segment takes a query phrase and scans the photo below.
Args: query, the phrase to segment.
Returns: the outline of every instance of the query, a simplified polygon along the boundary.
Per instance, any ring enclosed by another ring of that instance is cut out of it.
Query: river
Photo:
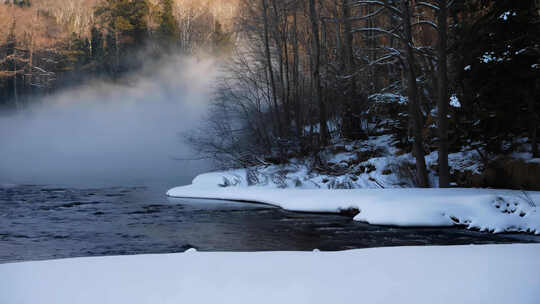
[[[73,257],[180,252],[192,247],[202,251],[318,250],[339,250],[371,247],[413,245],[477,244],[522,242],[540,242],[540,237],[517,234],[501,234],[497,235],[454,228],[403,228],[376,226],[353,221],[350,217],[327,214],[313,214],[289,212],[274,207],[254,204],[205,200],[191,200],[167,198],[162,187],[152,186],[139,186],[83,188],[31,185],[5,185],[0,188],[0,263]]]

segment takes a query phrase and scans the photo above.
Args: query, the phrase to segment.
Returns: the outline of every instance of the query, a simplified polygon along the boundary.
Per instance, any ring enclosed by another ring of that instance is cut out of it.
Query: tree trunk
[[[14,71],[13,80],[13,86],[14,102],[17,109],[19,108],[18,91],[17,85],[18,87],[17,78],[17,61],[16,48],[14,45],[13,54],[13,73]]]
[[[265,51],[266,61],[268,68],[272,97],[274,108],[276,122],[277,126],[278,136],[281,137],[282,135],[282,128],[280,120],[279,110],[276,93],[276,88],[275,81],[272,64],[270,49],[269,45],[268,16],[268,8],[266,0],[261,0],[263,8],[264,37]]]
[[[119,37],[118,30],[115,29],[115,62],[116,68],[115,73],[118,73],[119,71],[120,61],[119,56],[120,58],[119,41]]]
[[[448,152],[448,109],[449,105],[448,86],[447,63],[447,0],[439,0],[438,27],[438,79],[439,83],[438,88],[438,120],[439,142],[438,160],[439,166],[439,187],[444,188],[449,187],[449,175]]]
[[[297,137],[300,141],[303,134],[302,130],[302,126],[303,122],[302,117],[301,106],[299,98],[299,52],[298,41],[297,18],[297,8],[295,5],[294,9],[293,20],[293,82],[293,97],[295,108],[295,124]]]
[[[422,130],[423,122],[422,114],[418,102],[418,91],[415,70],[415,65],[414,52],[412,47],[413,43],[410,20],[409,5],[409,0],[401,0],[401,5],[403,17],[403,26],[405,37],[407,63],[408,93],[409,115],[412,120],[414,142],[413,145],[413,152],[416,159],[417,179],[417,183],[419,187],[429,187],[427,172],[424,154]]]
[[[277,49],[278,61],[279,62],[277,79],[279,84],[279,86],[275,89],[280,91],[280,95],[281,107],[277,114],[280,120],[279,130],[280,138],[284,138],[288,137],[289,125],[288,127],[289,120],[287,120],[286,115],[288,109],[285,98],[284,67],[283,48],[281,36],[282,36],[282,32],[280,26],[282,21],[281,20],[276,3],[276,0],[270,0],[272,5],[273,17],[272,23],[273,35],[270,35],[274,38],[274,42]],[[286,149],[281,142],[278,142],[281,161],[286,160]]]
[[[282,34],[282,40],[284,56],[285,79],[284,84],[286,86],[285,90],[285,94],[283,102],[284,104],[285,118],[287,129],[287,137],[291,133],[289,129],[292,121],[291,117],[290,94],[290,79],[289,75],[290,75],[289,51],[287,38],[288,36],[288,26],[286,23],[285,28],[285,33]],[[288,22],[286,18],[284,22]]]
[[[322,95],[322,90],[320,78],[320,52],[319,29],[315,0],[309,0],[309,12],[312,30],[312,46],[314,54],[313,55],[313,66],[312,70],[315,102],[319,105],[319,146],[321,147],[328,144],[329,134],[327,124],[327,116],[326,107]]]
[[[534,97],[535,87],[534,81],[529,87],[529,91],[527,95],[528,103],[528,111],[530,116],[529,121],[529,135],[531,143],[531,150],[533,158],[540,158],[540,153],[538,149],[537,135],[538,123],[538,115],[535,110],[535,101]]]
[[[361,133],[361,123],[357,117],[354,117],[354,104],[357,91],[356,84],[356,75],[355,77],[356,68],[353,51],[353,39],[352,28],[350,18],[350,14],[347,0],[342,0],[342,15],[344,27],[344,62],[346,77],[347,80],[345,82],[349,84],[348,87],[346,101],[346,114],[344,119],[349,121],[347,123],[348,130],[346,135],[350,138],[357,138],[357,135]]]
[[[30,77],[30,83],[31,85],[34,81],[34,70],[33,66],[34,48],[34,39],[35,31],[34,33],[34,28],[32,25],[30,35],[29,56],[28,63],[28,69]],[[30,92],[33,93],[35,92],[34,86],[30,85]],[[38,81],[41,85],[41,82],[38,78]]]

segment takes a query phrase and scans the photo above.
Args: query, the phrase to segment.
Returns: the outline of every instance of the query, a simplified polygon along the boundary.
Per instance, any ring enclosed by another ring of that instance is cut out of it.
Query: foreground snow
[[[504,232],[527,232],[540,234],[540,215],[536,205],[540,200],[540,192],[529,192],[525,193],[518,191],[482,189],[429,189],[407,188],[381,189],[282,189],[258,186],[234,186],[237,173],[233,172],[203,174],[195,178],[192,185],[173,188],[166,193],[170,197],[236,200],[257,202],[274,205],[291,211],[340,213],[345,210],[355,209],[359,212],[353,219],[379,225],[414,226],[445,226],[462,225],[468,228],[497,233]],[[228,180],[227,187],[219,186],[224,180]]]
[[[192,252],[173,254],[86,258],[8,264],[0,265],[0,303],[35,304],[99,304],[114,303],[144,304],[193,303],[311,303],[477,303],[537,303],[540,296],[540,245],[510,245],[405,247],[364,249],[338,252],[268,252],[246,253],[212,253]]]

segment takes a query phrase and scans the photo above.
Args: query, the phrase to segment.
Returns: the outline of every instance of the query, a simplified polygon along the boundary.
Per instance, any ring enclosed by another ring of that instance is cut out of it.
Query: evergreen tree
[[[16,24],[16,20],[14,20],[10,27],[9,32],[6,43],[3,48],[5,51],[6,59],[3,64],[1,70],[1,74],[7,76],[8,82],[6,90],[7,94],[6,100],[12,100],[17,108],[19,105],[18,94],[19,96],[19,88],[18,75],[21,68],[19,65],[19,54],[17,54],[17,38],[15,34]]]
[[[463,93],[463,105],[469,126],[462,129],[471,131],[466,134],[470,141],[480,140],[486,150],[495,153],[507,152],[508,145],[502,145],[520,136],[528,136],[532,142],[536,141],[536,130],[538,123],[537,113],[539,108],[540,93],[537,81],[540,75],[538,66],[540,38],[539,25],[532,9],[533,1],[520,1],[500,0],[496,1],[468,1],[468,10],[472,7],[487,13],[471,23],[465,23],[461,25],[457,51],[458,55],[463,54],[464,58],[457,71],[459,84]]]
[[[73,32],[69,44],[70,45],[69,49],[65,50],[64,54],[69,62],[67,68],[67,69],[72,70],[79,70],[85,65],[89,63],[90,59],[90,53],[91,47],[88,39],[78,36]]]
[[[178,40],[180,31],[176,20],[173,15],[173,0],[161,0],[161,11],[159,17],[160,22],[158,30],[159,34],[159,38],[164,46],[168,48],[172,47]]]
[[[107,43],[107,52],[109,57],[109,61],[112,61],[116,73],[128,68],[127,56],[125,56],[128,52],[136,50],[144,45],[148,36],[148,29],[147,18],[149,14],[149,6],[146,0],[106,0],[102,5],[96,8],[95,13],[101,23],[104,24],[108,34]]]
[[[98,27],[93,26],[91,30],[91,56],[93,60],[98,60],[102,58],[105,54],[104,53],[104,42],[102,33],[96,28]]]

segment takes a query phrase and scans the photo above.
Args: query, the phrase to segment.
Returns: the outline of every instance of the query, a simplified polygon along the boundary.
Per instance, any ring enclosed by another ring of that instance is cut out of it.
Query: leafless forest
[[[187,135],[187,139],[201,155],[218,161],[222,167],[242,167],[273,163],[283,163],[292,158],[318,157],[319,152],[340,141],[358,141],[379,134],[392,134],[403,153],[413,152],[415,160],[414,174],[418,186],[429,187],[425,155],[438,150],[438,177],[440,187],[448,187],[452,179],[448,162],[448,154],[466,147],[477,152],[486,169],[498,158],[516,152],[527,152],[534,158],[540,156],[538,151],[540,44],[540,1],[440,0],[255,0],[207,1],[185,0],[19,0],[0,3],[0,103],[6,108],[23,108],[35,98],[94,77],[117,79],[136,70],[142,61],[164,60],[172,53],[190,56],[214,56],[220,59],[223,72],[207,119],[200,129]],[[324,171],[325,163],[313,165]]]

